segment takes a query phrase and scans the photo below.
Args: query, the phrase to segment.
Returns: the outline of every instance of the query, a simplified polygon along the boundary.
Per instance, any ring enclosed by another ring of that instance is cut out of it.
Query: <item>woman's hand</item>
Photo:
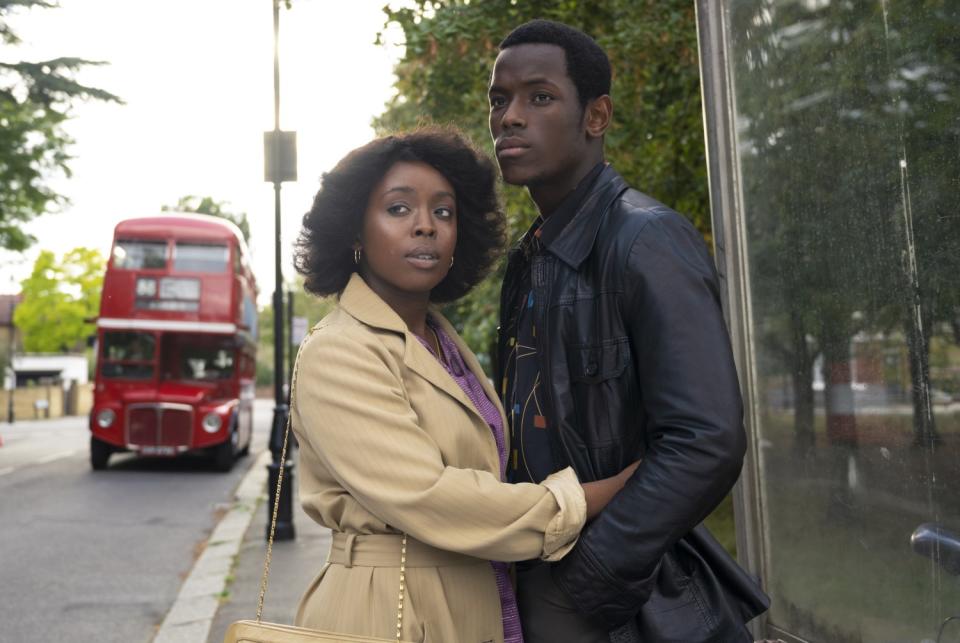
[[[582,483],[587,509],[587,521],[593,519],[610,501],[625,484],[640,464],[639,460],[628,466],[622,471],[614,476],[593,482]]]

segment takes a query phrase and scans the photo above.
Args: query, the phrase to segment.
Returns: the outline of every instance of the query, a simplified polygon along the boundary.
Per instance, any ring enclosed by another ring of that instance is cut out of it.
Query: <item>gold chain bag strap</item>
[[[291,400],[281,453],[280,466],[268,540],[267,548],[258,601],[256,620],[243,620],[232,623],[225,634],[224,643],[404,643],[401,638],[405,587],[405,567],[407,543],[407,535],[403,534],[401,542],[399,577],[399,588],[397,612],[396,637],[392,639],[336,633],[261,621],[263,605],[267,586],[284,471],[291,421],[299,353],[298,353],[291,385]]]

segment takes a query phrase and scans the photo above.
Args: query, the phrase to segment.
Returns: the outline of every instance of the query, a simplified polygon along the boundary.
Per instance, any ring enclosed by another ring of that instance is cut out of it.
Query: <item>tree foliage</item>
[[[530,0],[486,0],[468,3],[455,0],[419,0],[410,7],[386,10],[387,24],[401,27],[407,52],[395,68],[397,94],[374,124],[379,133],[410,128],[426,122],[453,124],[464,130],[485,153],[493,154],[488,128],[487,87],[498,44],[513,28],[533,18],[547,18],[570,24],[593,36],[608,53],[613,70],[614,121],[606,139],[606,157],[631,184],[689,216],[701,232],[709,236],[709,210],[701,112],[694,3],[684,0],[584,0],[580,1]],[[482,359],[494,342],[501,268],[472,293],[446,311]],[[535,209],[524,190],[505,185],[503,193],[511,240],[517,239],[535,217]]]
[[[59,262],[51,251],[42,251],[36,261],[31,275],[22,282],[22,299],[14,312],[14,323],[21,330],[23,349],[27,352],[63,352],[81,349],[87,337],[95,332],[95,326],[88,321],[98,314],[105,267],[105,261],[99,251],[82,247],[69,251]]]
[[[198,213],[223,218],[237,225],[243,235],[244,240],[249,243],[250,237],[250,230],[248,218],[246,212],[236,213],[230,212],[227,208],[227,202],[217,201],[208,196],[201,197],[189,195],[180,198],[175,206],[163,206],[162,211],[174,211]]]
[[[68,147],[72,142],[62,125],[70,116],[70,108],[78,100],[93,99],[120,102],[119,98],[104,90],[84,85],[74,78],[83,67],[104,63],[69,57],[61,57],[39,62],[0,60],[0,248],[23,250],[35,240],[23,230],[22,224],[66,201],[48,183],[49,176],[60,173],[70,176]],[[0,40],[9,52],[20,40],[8,20],[18,9],[51,8],[57,5],[41,0],[0,0]]]
[[[395,68],[397,94],[374,124],[379,133],[411,128],[426,122],[457,125],[489,156],[493,151],[488,128],[487,86],[500,41],[515,27],[534,18],[552,19],[577,27],[594,37],[610,57],[613,74],[612,95],[615,118],[606,138],[606,157],[629,183],[688,216],[709,241],[711,237],[701,105],[694,3],[688,0],[475,0],[468,4],[460,0],[418,0],[412,7],[394,10],[386,7],[387,25],[397,24],[403,31],[407,52]],[[494,350],[503,265],[464,298],[444,310],[489,371]],[[502,192],[511,243],[517,239],[537,213],[525,190],[505,185]],[[735,550],[729,497],[711,517],[711,526],[731,552]]]

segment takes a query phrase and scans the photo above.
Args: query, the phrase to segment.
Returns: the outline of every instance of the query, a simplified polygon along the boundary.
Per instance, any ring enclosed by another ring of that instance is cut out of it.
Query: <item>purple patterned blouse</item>
[[[426,322],[438,337],[443,357],[440,362],[472,402],[480,414],[492,430],[498,450],[500,463],[500,479],[504,480],[507,457],[502,419],[497,407],[487,396],[479,380],[466,365],[455,343],[429,315]],[[500,598],[505,643],[523,643],[523,639],[515,595],[509,576],[509,567],[507,563],[491,561]],[[433,347],[421,337],[417,336],[422,345],[436,357]]]

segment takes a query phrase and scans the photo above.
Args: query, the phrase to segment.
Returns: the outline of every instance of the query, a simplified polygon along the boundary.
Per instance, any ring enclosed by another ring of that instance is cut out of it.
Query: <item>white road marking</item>
[[[73,455],[76,451],[70,450],[56,453],[48,455],[36,461],[36,464],[44,464]]]

